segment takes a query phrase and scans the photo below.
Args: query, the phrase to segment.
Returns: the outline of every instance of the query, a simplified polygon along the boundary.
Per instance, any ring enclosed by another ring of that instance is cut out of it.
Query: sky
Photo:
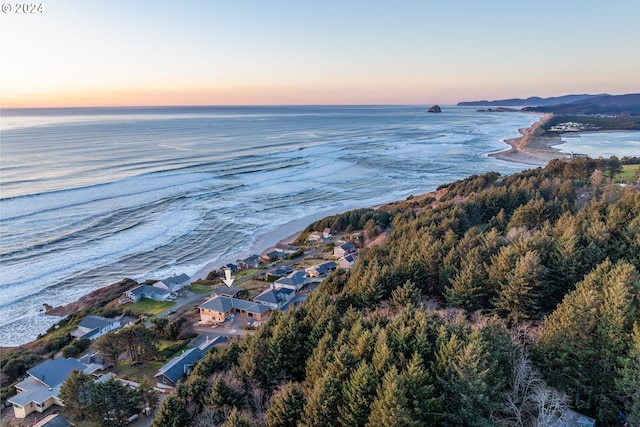
[[[573,93],[640,93],[640,0],[585,1],[581,0],[387,0],[213,0],[209,1],[43,0],[43,13],[16,14],[16,3],[4,3],[0,18],[0,108],[37,107],[184,105],[426,104],[454,104],[460,101],[536,96],[556,96]]]

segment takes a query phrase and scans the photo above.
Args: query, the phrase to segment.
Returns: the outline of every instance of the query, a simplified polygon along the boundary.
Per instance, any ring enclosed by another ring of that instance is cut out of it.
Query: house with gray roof
[[[283,259],[287,256],[286,255],[285,253],[281,251],[274,250],[265,254],[260,258],[266,262],[271,262]]]
[[[198,347],[194,347],[185,351],[180,355],[172,359],[166,364],[158,370],[154,377],[157,383],[157,387],[163,389],[173,389],[178,381],[187,377],[191,372],[196,363],[204,357],[205,353]]]
[[[298,251],[299,247],[293,245],[280,242],[275,246],[276,250],[286,254],[292,254]]]
[[[64,382],[75,369],[84,372],[87,366],[72,358],[59,357],[59,358],[46,360],[27,371],[28,377],[16,385],[17,394],[6,401],[13,405],[15,418],[24,418],[28,415],[34,412],[42,413],[50,407],[54,405],[63,406],[63,402],[58,397],[61,387]]]
[[[274,282],[275,289],[287,288],[296,291],[300,290],[307,282],[307,273],[303,270],[295,270],[285,276],[278,279]]]
[[[342,257],[348,254],[356,251],[355,243],[351,242],[346,242],[338,246],[334,247],[334,255],[338,257]]]
[[[358,256],[358,252],[354,252],[349,254],[348,254],[340,258],[338,263],[340,268],[351,268],[355,262]]]
[[[272,282],[292,272],[293,270],[290,266],[284,265],[282,266],[278,266],[267,271],[265,275],[266,275],[266,277],[267,281]]]
[[[161,301],[165,301],[171,298],[171,292],[154,286],[146,285],[141,285],[125,292],[126,298],[133,302],[136,302],[143,298],[147,298]]]
[[[225,296],[226,297],[233,298],[237,297],[240,293],[242,293],[244,289],[239,287],[233,286],[228,286],[224,285],[212,290],[215,295]]]
[[[240,313],[259,320],[263,320],[269,313],[271,309],[269,306],[255,302],[221,296],[215,296],[204,303],[199,307],[201,320],[203,322],[223,322],[233,313]]]
[[[242,260],[238,259],[236,262],[238,266],[238,268],[243,270],[250,269],[258,269],[259,267],[260,262],[260,258],[259,256],[254,254]]]
[[[120,321],[112,318],[107,318],[100,316],[86,316],[79,324],[77,329],[70,334],[72,336],[78,339],[86,338],[92,340],[94,340],[104,334],[122,327]]]
[[[269,306],[274,310],[281,310],[285,308],[295,295],[295,290],[287,288],[281,288],[277,289],[271,288],[264,291],[258,295],[253,299],[254,302]]]
[[[60,414],[50,414],[32,426],[33,427],[68,427],[73,425]]]
[[[328,261],[323,263],[315,265],[306,269],[306,274],[310,277],[324,277],[336,269],[336,263],[333,261]]]
[[[169,277],[161,280],[162,281],[154,282],[152,286],[174,293],[178,291],[184,287],[190,285],[190,277],[183,273],[182,274]]]

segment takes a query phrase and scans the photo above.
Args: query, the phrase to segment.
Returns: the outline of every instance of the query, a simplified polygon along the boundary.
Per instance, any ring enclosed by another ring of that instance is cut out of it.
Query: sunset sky
[[[86,1],[44,0],[44,14],[0,13],[0,107],[191,105],[326,104],[452,104],[465,100],[561,95],[571,93],[640,93],[640,0],[585,1],[581,0],[450,0],[395,1],[357,0],[290,1],[274,0],[156,1],[104,0]]]

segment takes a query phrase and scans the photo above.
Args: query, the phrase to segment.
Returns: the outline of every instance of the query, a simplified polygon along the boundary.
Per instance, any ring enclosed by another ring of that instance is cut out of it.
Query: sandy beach
[[[538,121],[528,128],[522,128],[517,131],[523,136],[504,140],[511,148],[505,151],[489,154],[489,156],[501,160],[537,166],[545,166],[549,161],[559,158],[564,158],[567,156],[552,146],[563,143],[559,137],[542,136],[542,127],[552,116],[552,114],[544,114]]]

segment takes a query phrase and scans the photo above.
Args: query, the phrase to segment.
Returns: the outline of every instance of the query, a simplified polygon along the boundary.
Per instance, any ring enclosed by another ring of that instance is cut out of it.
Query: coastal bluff
[[[72,314],[101,302],[113,300],[126,291],[138,285],[138,283],[131,279],[125,278],[125,279],[102,288],[97,289],[75,301],[65,305],[51,308],[46,307],[46,313],[44,314],[56,316],[66,316]]]

